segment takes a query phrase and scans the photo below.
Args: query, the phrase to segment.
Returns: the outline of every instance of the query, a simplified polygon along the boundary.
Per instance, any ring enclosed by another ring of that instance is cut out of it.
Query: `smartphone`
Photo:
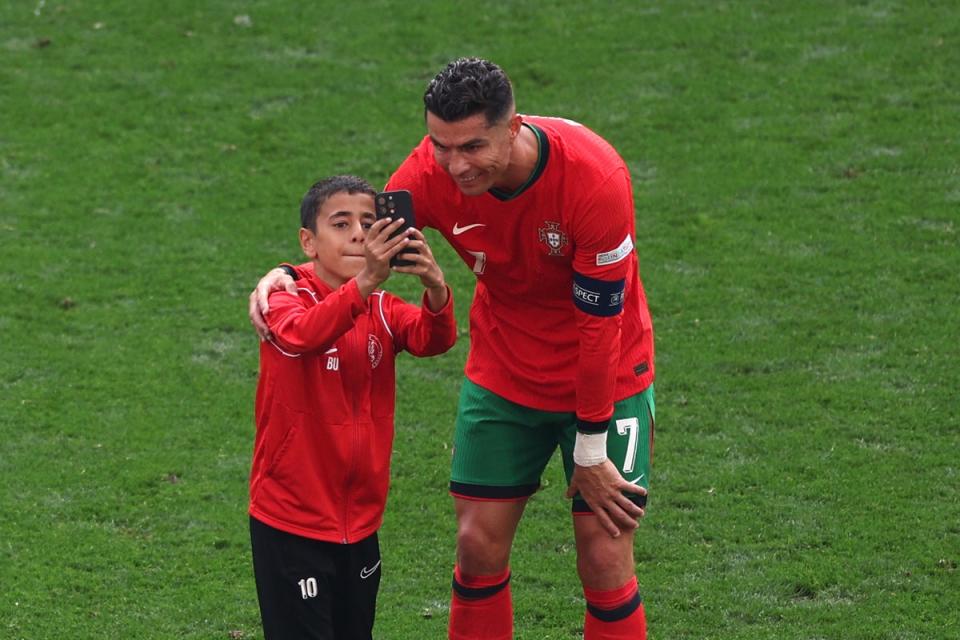
[[[388,217],[394,220],[403,217],[404,223],[389,237],[393,238],[410,228],[415,226],[415,220],[411,193],[405,189],[378,193],[375,198],[375,213],[377,220]],[[391,258],[390,266],[412,266],[413,262],[403,259],[403,255],[409,253],[419,253],[413,249],[405,249]]]

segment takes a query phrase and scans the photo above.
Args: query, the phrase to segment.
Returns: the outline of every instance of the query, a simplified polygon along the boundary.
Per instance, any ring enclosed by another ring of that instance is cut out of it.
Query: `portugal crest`
[[[544,242],[547,246],[549,250],[549,255],[554,256],[562,256],[564,247],[568,246],[568,240],[567,236],[560,228],[560,222],[544,221],[545,226],[538,229],[538,234],[540,242]]]

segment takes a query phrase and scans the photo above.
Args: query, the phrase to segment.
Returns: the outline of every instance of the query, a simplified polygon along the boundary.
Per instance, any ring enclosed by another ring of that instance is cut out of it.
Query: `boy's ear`
[[[299,238],[301,247],[304,253],[309,258],[314,260],[317,256],[316,249],[314,243],[314,239],[315,235],[313,231],[309,229],[301,227],[299,231]]]

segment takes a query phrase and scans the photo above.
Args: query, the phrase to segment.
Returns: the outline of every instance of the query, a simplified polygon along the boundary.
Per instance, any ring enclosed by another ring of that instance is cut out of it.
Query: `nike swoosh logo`
[[[363,567],[360,572],[360,579],[366,579],[373,575],[381,564],[381,560],[377,560],[379,561],[371,568]]]
[[[461,227],[458,226],[458,223],[455,223],[452,231],[454,236],[460,235],[465,232],[478,227],[482,227],[487,226],[483,223],[477,223],[471,224]]]
[[[645,474],[641,474],[640,476],[633,480],[629,481],[627,481],[631,484],[636,484],[640,482],[645,476]]]

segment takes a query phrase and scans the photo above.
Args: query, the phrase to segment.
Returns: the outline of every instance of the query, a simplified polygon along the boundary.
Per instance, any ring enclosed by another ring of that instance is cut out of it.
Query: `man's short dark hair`
[[[351,195],[359,193],[375,196],[377,192],[367,181],[359,177],[351,175],[338,175],[323,179],[313,184],[303,198],[301,205],[301,227],[316,231],[316,221],[318,212],[324,203],[329,197],[338,193],[347,193]]]
[[[500,121],[513,108],[514,100],[511,82],[504,71],[494,63],[480,58],[460,58],[449,63],[431,82],[424,95],[425,115],[427,111],[447,122],[455,122],[482,112],[486,117],[487,124],[492,125]]]

